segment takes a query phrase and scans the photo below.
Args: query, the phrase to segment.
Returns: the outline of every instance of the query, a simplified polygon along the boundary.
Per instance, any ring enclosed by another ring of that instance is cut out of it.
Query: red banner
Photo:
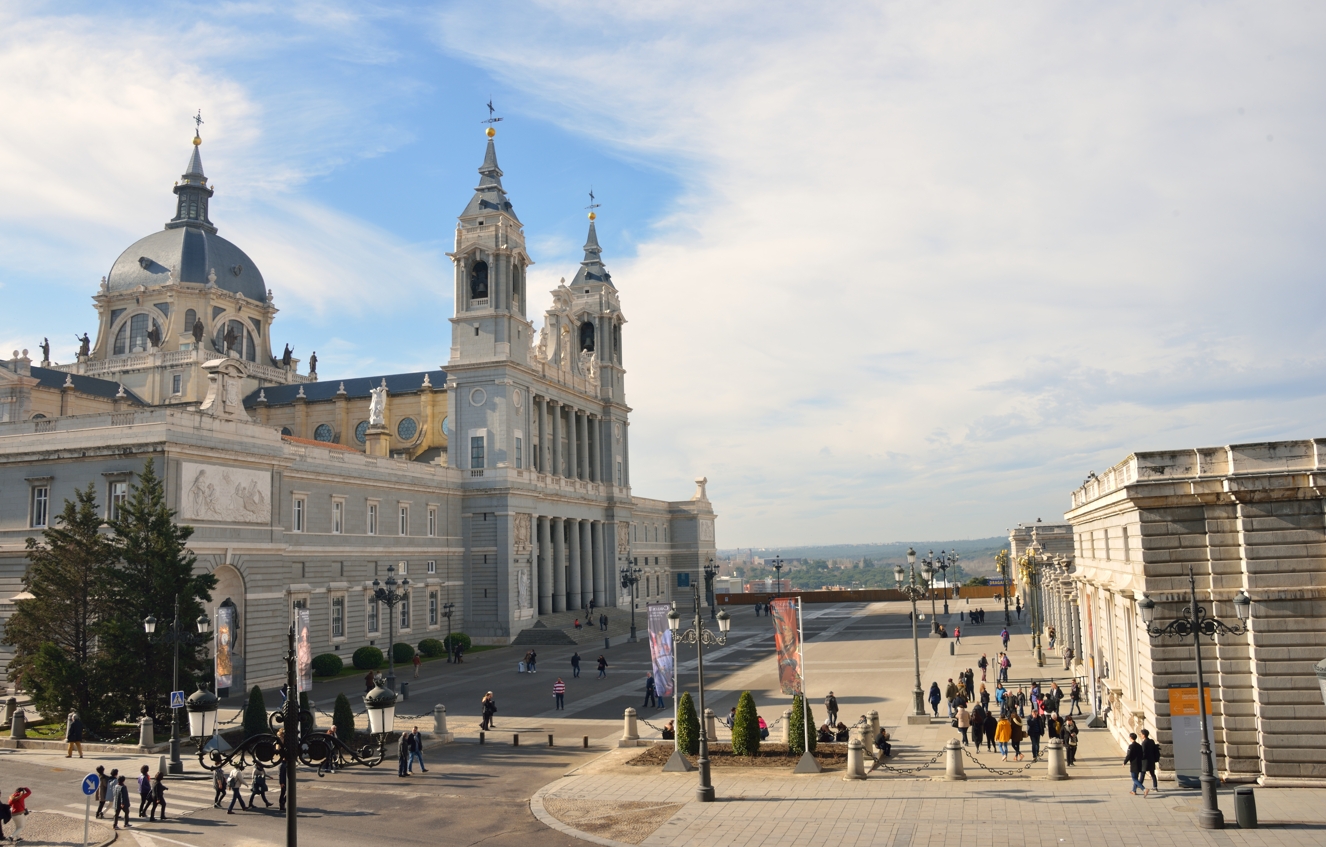
[[[784,694],[793,695],[802,693],[802,677],[800,636],[798,622],[798,607],[796,598],[780,598],[770,602],[770,612],[773,622],[780,686]]]

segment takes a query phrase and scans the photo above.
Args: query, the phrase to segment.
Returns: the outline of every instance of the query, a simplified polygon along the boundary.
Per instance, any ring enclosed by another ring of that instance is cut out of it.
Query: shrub
[[[415,650],[414,646],[407,643],[395,643],[392,648],[393,661],[398,664],[402,664],[411,662],[415,654]]]
[[[349,701],[344,693],[339,693],[336,698],[334,705],[332,723],[336,729],[337,737],[348,744],[352,743],[355,731],[355,724],[353,712]]]
[[[444,643],[440,640],[432,638],[425,638],[418,644],[418,651],[424,658],[434,658],[446,655],[446,649]]]
[[[453,650],[453,645],[459,645],[464,652],[468,652],[471,648],[472,644],[470,637],[462,632],[453,632],[444,641],[447,651]]]
[[[255,685],[251,690],[244,713],[243,722],[244,739],[269,732],[266,709],[262,692],[259,686]]]
[[[374,670],[378,668],[382,665],[384,657],[381,650],[372,646],[364,646],[356,650],[352,656],[352,663],[355,668],[362,670]]]
[[[734,755],[745,756],[757,756],[761,740],[756,707],[750,691],[744,691],[739,698],[732,730],[732,746]]]
[[[690,755],[697,755],[699,751],[699,722],[694,704],[688,692],[684,692],[678,703],[679,716],[676,731],[676,735],[679,748],[684,752]]]
[[[323,677],[334,676],[340,673],[344,666],[343,661],[339,655],[328,653],[330,654],[321,654],[313,658],[311,663],[313,675]]]
[[[791,715],[789,721],[789,752],[794,755],[802,755],[806,749],[806,741],[809,737],[810,752],[814,753],[817,743],[817,727],[813,717],[813,710],[805,703],[803,712],[804,699],[801,694],[794,695]],[[806,732],[807,725],[811,731]]]

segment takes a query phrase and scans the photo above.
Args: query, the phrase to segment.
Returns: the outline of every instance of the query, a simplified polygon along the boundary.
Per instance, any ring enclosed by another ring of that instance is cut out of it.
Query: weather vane
[[[503,118],[494,116],[495,110],[491,98],[486,105],[490,115],[489,119],[481,122],[490,125],[503,120]]]
[[[584,208],[589,209],[589,219],[593,222],[596,218],[596,213],[593,211],[602,205],[595,202],[595,197],[592,187],[589,192],[590,205]]]
[[[196,125],[196,131],[204,121],[201,117],[201,109],[199,109],[197,115],[193,119]]]

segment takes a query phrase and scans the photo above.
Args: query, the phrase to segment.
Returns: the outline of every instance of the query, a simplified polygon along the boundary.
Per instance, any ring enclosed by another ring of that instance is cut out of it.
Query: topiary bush
[[[413,645],[401,642],[393,645],[392,650],[393,659],[395,663],[400,664],[408,663],[412,661],[415,654],[415,649]]]
[[[798,694],[793,697],[792,711],[789,721],[789,750],[794,755],[802,755],[806,749],[806,739],[809,738],[810,751],[814,753],[817,743],[817,727],[813,717],[813,710],[807,705],[803,708],[804,701],[802,695]],[[810,730],[807,737],[806,729],[808,725]]]
[[[462,632],[453,632],[444,641],[447,651],[451,651],[454,645],[459,645],[464,652],[468,652],[471,648],[472,644],[470,637]]]
[[[681,695],[678,705],[679,714],[676,733],[679,749],[690,755],[697,755],[699,751],[699,721],[694,704],[688,691]]]
[[[321,677],[335,676],[340,673],[344,666],[343,661],[339,655],[328,653],[330,654],[321,654],[313,658],[311,663],[313,675]]]
[[[425,638],[418,644],[418,650],[421,655],[426,658],[434,658],[446,655],[446,648],[442,640],[431,638]]]
[[[378,668],[382,665],[384,657],[381,650],[372,646],[364,646],[356,650],[352,656],[352,663],[355,668],[362,670],[374,670]]]
[[[336,698],[334,705],[332,723],[336,729],[337,737],[348,744],[353,741],[355,730],[355,724],[353,712],[349,701],[344,693],[339,693]]]
[[[243,722],[244,739],[269,732],[266,709],[262,692],[259,686],[255,685],[251,690],[244,713]]]
[[[756,707],[750,691],[744,691],[739,698],[732,730],[732,746],[734,755],[745,756],[754,756],[758,755],[761,738]]]

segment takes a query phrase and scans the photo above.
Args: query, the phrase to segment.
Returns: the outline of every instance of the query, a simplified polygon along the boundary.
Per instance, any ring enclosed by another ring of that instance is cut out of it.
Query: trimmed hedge
[[[415,653],[415,649],[413,645],[401,642],[393,645],[392,650],[393,659],[395,663],[400,664],[408,663],[413,660]]]
[[[355,668],[362,670],[375,670],[382,665],[384,658],[383,651],[373,646],[364,646],[356,650],[352,656],[352,663]]]
[[[425,638],[418,644],[418,650],[421,655],[426,658],[434,658],[444,656],[447,652],[443,641],[432,638]]]
[[[344,666],[343,661],[339,655],[330,653],[328,654],[321,654],[313,658],[311,663],[313,675],[320,677],[334,676],[340,673]]]
[[[793,696],[792,713],[789,720],[789,750],[794,755],[800,755],[805,752],[807,735],[806,730],[807,723],[810,730],[808,736],[811,753],[815,751],[818,739],[817,726],[813,717],[813,710],[807,703],[803,713],[803,696],[798,694]]]
[[[698,755],[699,749],[699,722],[695,707],[688,691],[681,695],[678,703],[679,717],[676,729],[676,735],[679,748],[690,755]]]
[[[741,756],[757,756],[761,740],[756,707],[750,691],[744,691],[739,698],[732,730],[732,742],[733,754]]]
[[[459,645],[463,652],[468,652],[472,646],[471,638],[463,632],[455,632],[450,634],[447,639],[444,639],[444,644],[449,652],[455,645]]]
[[[245,739],[269,732],[266,709],[262,692],[259,686],[255,685],[251,690],[245,710],[242,724]]]
[[[338,738],[348,744],[352,743],[355,733],[355,727],[353,710],[348,699],[344,693],[339,693],[335,699],[332,722],[336,730]]]

